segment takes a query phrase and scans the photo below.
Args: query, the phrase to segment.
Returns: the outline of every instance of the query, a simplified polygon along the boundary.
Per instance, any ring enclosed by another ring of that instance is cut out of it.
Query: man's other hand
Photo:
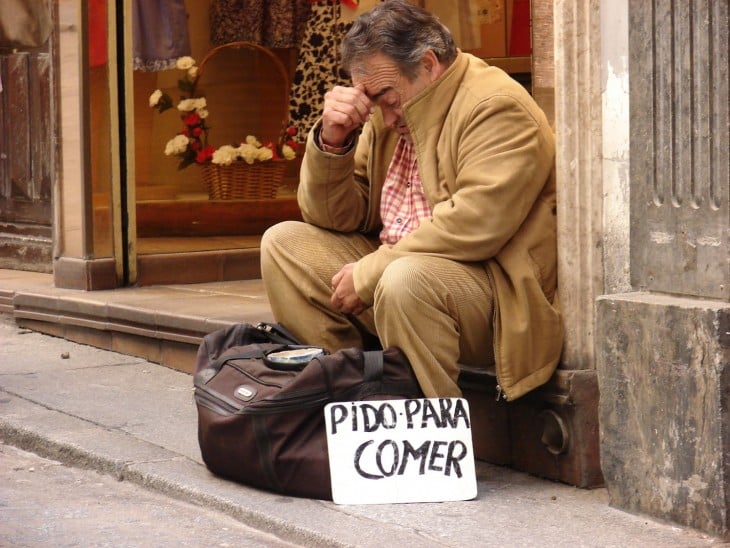
[[[358,315],[365,310],[366,304],[360,299],[355,291],[353,273],[355,263],[348,263],[332,278],[332,292],[331,303],[334,309],[344,314]]]

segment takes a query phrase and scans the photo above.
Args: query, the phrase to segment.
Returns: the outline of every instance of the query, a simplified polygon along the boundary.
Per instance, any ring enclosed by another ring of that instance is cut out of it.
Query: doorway
[[[57,85],[54,61],[57,49],[57,37],[52,31],[52,22],[56,17],[56,3],[50,1],[45,3],[48,31],[42,45],[22,45],[0,42],[0,268],[45,272],[52,272],[53,244],[53,222],[52,194],[57,174],[55,119],[56,113],[55,90]]]

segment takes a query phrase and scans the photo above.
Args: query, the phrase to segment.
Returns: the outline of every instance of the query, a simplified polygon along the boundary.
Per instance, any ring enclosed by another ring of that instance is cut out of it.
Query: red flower
[[[201,164],[205,163],[211,159],[216,148],[214,146],[208,145],[198,152],[196,156],[196,162]]]
[[[187,126],[197,126],[201,121],[201,119],[197,112],[191,112],[183,118],[183,123]]]
[[[291,126],[287,128],[286,133],[288,135],[293,137],[293,136],[297,134],[297,130],[295,127]]]
[[[192,132],[195,137],[199,137],[203,132],[203,130],[202,128],[198,126],[193,129],[193,132]]]
[[[201,149],[202,145],[200,141],[195,140],[190,143],[190,147],[195,151],[199,151]]]

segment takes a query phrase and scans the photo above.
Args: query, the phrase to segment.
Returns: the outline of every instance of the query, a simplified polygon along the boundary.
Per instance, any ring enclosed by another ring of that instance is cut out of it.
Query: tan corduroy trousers
[[[261,241],[261,265],[263,279],[275,319],[287,327],[303,342],[321,346],[332,352],[342,348],[364,347],[368,334],[377,336],[383,347],[398,346],[409,359],[426,397],[453,397],[462,395],[456,383],[460,363],[480,367],[493,365],[493,306],[492,291],[483,265],[459,262],[422,255],[407,255],[392,262],[385,270],[377,286],[373,306],[354,318],[331,309],[331,278],[346,264],[354,262],[377,249],[378,241],[359,234],[331,232],[302,222],[287,221],[268,228]]]

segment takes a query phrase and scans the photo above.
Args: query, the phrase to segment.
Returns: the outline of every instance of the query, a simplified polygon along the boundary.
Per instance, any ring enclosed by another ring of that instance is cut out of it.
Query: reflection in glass
[[[107,21],[106,0],[87,0],[88,35],[88,103],[90,171],[93,211],[93,251],[91,255],[96,258],[113,256],[112,213],[112,197],[111,140],[109,76],[107,50]]]

